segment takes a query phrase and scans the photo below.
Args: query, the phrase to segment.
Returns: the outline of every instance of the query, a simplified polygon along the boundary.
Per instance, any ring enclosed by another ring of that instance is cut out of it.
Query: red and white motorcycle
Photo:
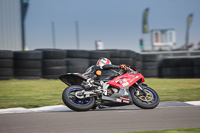
[[[145,79],[138,69],[134,67],[128,66],[126,72],[119,73],[112,75],[109,80],[102,80],[96,81],[82,74],[78,73],[69,73],[61,75],[58,78],[68,86],[63,92],[62,97],[63,101],[67,107],[75,111],[87,111],[91,109],[95,109],[98,105],[99,108],[103,106],[122,106],[129,105],[133,104],[143,109],[152,109],[158,106],[159,102],[159,97],[157,93],[151,88],[144,84]],[[103,70],[97,70],[94,77],[97,78],[101,76]]]

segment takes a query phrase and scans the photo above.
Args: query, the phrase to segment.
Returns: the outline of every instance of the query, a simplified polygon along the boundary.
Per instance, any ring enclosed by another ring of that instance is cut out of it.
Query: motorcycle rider
[[[119,75],[119,72],[118,72],[112,69],[119,69],[126,70],[127,66],[126,68],[126,65],[122,64],[120,66],[118,65],[112,65],[111,61],[109,59],[105,58],[101,58],[97,61],[96,65],[93,65],[86,70],[86,72],[82,75],[88,76],[92,78],[94,77],[95,73],[97,70],[101,70],[102,73],[98,80],[108,80],[115,76]]]
[[[123,65],[112,65],[111,61],[109,59],[105,58],[101,58],[97,61],[96,65],[93,65],[87,69],[85,73],[83,75],[90,77],[91,78],[87,81],[90,82],[93,80],[95,81],[99,81],[103,87],[104,95],[107,95],[107,89],[108,85],[105,83],[104,82],[108,81],[114,78],[115,77],[120,75],[124,73],[123,72],[127,70],[127,69],[126,65],[122,64]],[[96,71],[97,71],[99,70],[101,71],[101,75],[100,76],[96,76]],[[122,69],[118,72],[112,69]],[[121,71],[122,70],[124,71]]]

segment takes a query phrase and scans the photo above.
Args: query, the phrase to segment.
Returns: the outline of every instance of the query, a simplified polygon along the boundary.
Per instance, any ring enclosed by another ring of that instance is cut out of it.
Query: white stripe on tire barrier
[[[200,106],[200,101],[187,101],[189,102],[185,102],[185,103],[196,106]]]

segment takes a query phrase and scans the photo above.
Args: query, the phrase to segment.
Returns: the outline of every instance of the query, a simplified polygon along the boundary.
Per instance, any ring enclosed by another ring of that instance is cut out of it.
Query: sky
[[[187,18],[190,13],[193,13],[193,18],[189,32],[189,42],[195,44],[195,48],[200,40],[200,0],[29,0],[29,6],[25,22],[25,27],[26,45],[29,49],[44,48],[53,48],[52,29],[52,22],[54,22],[55,28],[55,40],[56,48],[63,49],[77,49],[76,32],[75,23],[77,20],[79,27],[79,35],[80,49],[87,50],[95,50],[95,40],[101,40],[104,44],[104,49],[127,49],[139,52],[140,50],[139,45],[139,41],[142,37],[144,40],[144,49],[152,49],[151,44],[151,38],[150,33],[146,34],[142,34],[142,16],[144,11],[148,6],[149,10],[148,17],[149,31],[153,29],[164,29],[173,28],[176,32],[176,48],[181,47],[185,42]]]

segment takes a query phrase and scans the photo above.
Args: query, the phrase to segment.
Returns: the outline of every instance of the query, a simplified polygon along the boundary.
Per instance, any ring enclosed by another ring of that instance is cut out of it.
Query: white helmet
[[[101,69],[104,65],[106,65],[110,64],[111,65],[112,64],[110,60],[106,58],[100,58],[97,62],[97,64],[95,65],[100,66]]]

